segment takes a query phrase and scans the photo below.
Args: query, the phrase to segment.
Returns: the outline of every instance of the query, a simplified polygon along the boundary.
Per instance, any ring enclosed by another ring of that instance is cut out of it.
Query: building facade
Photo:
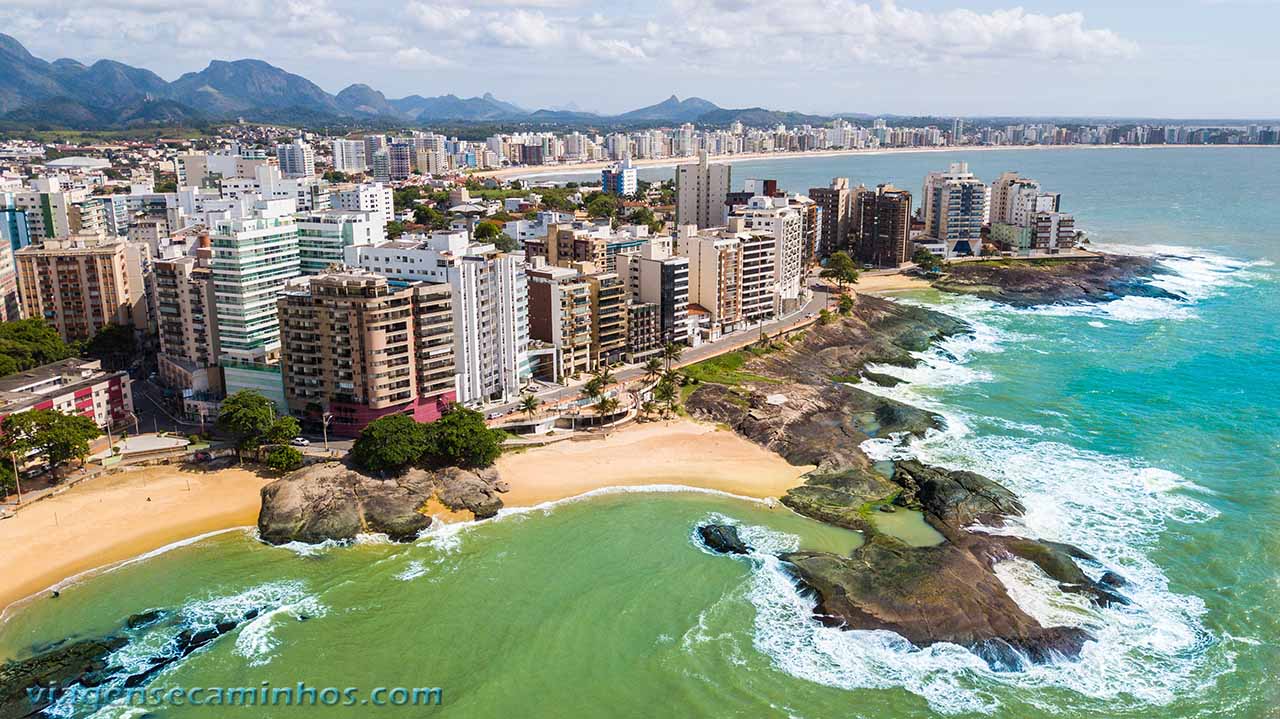
[[[147,248],[119,240],[105,241],[95,235],[47,240],[40,244],[26,247],[16,253],[19,289],[25,318],[43,318],[67,342],[92,338],[97,332],[109,324],[126,325],[145,331],[149,325],[146,284],[144,271],[150,260]]]
[[[278,296],[281,343],[280,367],[284,394],[290,414],[303,419],[329,423],[329,431],[338,436],[356,436],[370,421],[392,414],[405,414],[420,422],[435,421],[456,398],[451,290],[447,284],[420,283],[406,286],[392,286],[385,277],[359,270],[344,269],[314,276]]]
[[[855,216],[857,241],[854,247],[854,257],[859,264],[880,267],[896,267],[908,261],[911,253],[910,235],[912,198],[909,192],[884,183],[872,191],[859,193]]]
[[[699,151],[698,162],[680,165],[676,169],[676,225],[694,225],[701,229],[725,226],[729,210],[726,199],[731,187],[732,168],[729,164],[709,163],[707,153]]]

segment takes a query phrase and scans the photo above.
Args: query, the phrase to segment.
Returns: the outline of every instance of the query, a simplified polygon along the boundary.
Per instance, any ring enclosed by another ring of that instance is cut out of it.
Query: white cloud
[[[559,42],[562,34],[561,26],[552,22],[540,11],[517,10],[492,15],[486,24],[487,34],[485,39],[502,46],[516,48],[534,48],[548,46]]]

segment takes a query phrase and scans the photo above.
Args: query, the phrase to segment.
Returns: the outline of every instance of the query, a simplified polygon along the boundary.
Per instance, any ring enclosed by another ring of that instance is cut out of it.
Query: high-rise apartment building
[[[298,234],[298,251],[301,274],[312,275],[326,271],[330,265],[343,265],[345,248],[354,245],[365,245],[383,242],[386,238],[385,223],[379,222],[380,216],[373,213],[338,210],[299,214],[296,218]]]
[[[691,224],[678,228],[677,238],[679,254],[689,258],[689,301],[707,311],[712,325],[712,337],[735,330],[742,319],[743,261],[743,243],[751,240],[749,233],[734,233],[718,229],[698,231]]]
[[[592,361],[593,367],[616,364],[624,361],[627,351],[628,330],[627,326],[629,294],[625,285],[616,272],[591,274],[585,277],[590,289],[591,303]]]
[[[24,315],[29,318],[43,318],[67,342],[89,339],[108,324],[126,325],[145,331],[149,323],[146,282],[150,260],[147,248],[116,239],[104,240],[96,235],[72,236],[67,238],[46,240],[42,243],[29,246],[17,252],[18,280]]]
[[[333,170],[348,173],[364,173],[370,168],[366,152],[366,143],[362,140],[334,139],[331,144]]]
[[[529,339],[545,342],[554,348],[552,366],[543,368],[541,375],[551,381],[559,381],[593,369],[592,297],[590,285],[576,269],[545,265],[527,270],[529,296],[528,303]]]
[[[632,302],[652,303],[658,306],[659,326],[663,342],[683,343],[688,340],[689,268],[689,258],[680,256],[672,256],[668,248],[659,244],[651,243],[646,245],[636,254],[618,255],[617,272],[628,289]]]
[[[602,193],[618,196],[630,196],[635,194],[638,188],[637,173],[631,162],[630,156],[628,154],[619,162],[609,166],[602,170]]]
[[[709,163],[706,151],[699,151],[697,163],[679,165],[676,169],[676,225],[692,224],[701,229],[724,226],[727,220],[728,208],[725,201],[731,187],[731,166],[727,164]]]
[[[303,178],[315,176],[315,153],[310,144],[300,139],[288,143],[276,145],[276,155],[279,165],[280,173],[286,178]]]
[[[217,221],[211,231],[212,258],[211,265],[216,301],[216,323],[219,343],[225,371],[229,361],[252,366],[275,363],[279,349],[279,329],[275,298],[288,281],[300,275],[298,227],[288,200],[259,201],[250,217]],[[227,371],[228,392],[235,391],[232,378]]]
[[[734,213],[733,217],[740,222],[738,227],[731,226],[730,230],[767,235],[775,239],[774,258],[775,263],[774,276],[780,305],[778,311],[782,311],[797,302],[801,292],[805,275],[803,219],[798,211],[790,206],[786,197],[752,197],[748,204]]]
[[[218,392],[221,388],[220,374],[210,369],[218,366],[219,350],[215,321],[214,285],[209,261],[211,253],[207,246],[200,249],[200,255],[161,259],[155,261],[155,287],[159,344],[158,375],[166,387],[197,392]],[[207,235],[201,241],[209,242]]]
[[[356,245],[346,249],[347,264],[385,275],[395,281],[448,283],[453,291],[454,321],[454,350],[458,374],[458,401],[477,402],[518,397],[523,386],[532,373],[529,362],[528,281],[523,257],[500,252],[492,244],[472,244],[466,232],[441,232],[428,235],[411,235],[374,245]]]
[[[820,225],[817,241],[817,256],[821,258],[826,257],[837,251],[847,249],[850,243],[850,221],[853,210],[853,194],[850,189],[848,178],[833,178],[829,186],[825,188],[810,188],[809,197],[818,205],[820,216]]]
[[[969,171],[967,163],[952,163],[946,172],[930,172],[926,177],[921,200],[925,225],[924,234],[945,244],[946,256],[965,255],[977,255],[980,251],[982,226],[988,214],[989,188],[979,179]]]
[[[386,224],[394,219],[394,194],[390,187],[381,183],[366,183],[357,185],[342,185],[332,188],[330,192],[331,209],[352,212],[368,212],[379,216],[373,221],[385,228]]]
[[[873,191],[859,193],[854,216],[856,239],[853,255],[858,263],[880,267],[896,267],[906,262],[910,257],[911,193],[888,184],[882,184]]]
[[[330,415],[329,431],[338,436],[356,436],[372,420],[392,414],[406,414],[423,423],[437,419],[456,398],[453,340],[452,292],[448,284],[419,283],[393,286],[385,277],[361,270],[343,269],[296,282],[278,297],[281,350],[280,365],[285,400],[292,416],[317,420]]]

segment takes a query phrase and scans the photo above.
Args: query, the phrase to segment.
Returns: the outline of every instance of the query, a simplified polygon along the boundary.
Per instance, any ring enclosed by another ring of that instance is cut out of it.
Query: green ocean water
[[[611,493],[435,531],[412,546],[364,543],[307,550],[266,547],[243,531],[221,534],[129,564],[67,589],[60,600],[34,603],[0,625],[0,656],[18,655],[45,641],[115,632],[127,615],[152,607],[178,608],[184,626],[201,626],[252,607],[275,608],[159,675],[153,686],[283,686],[440,687],[442,705],[413,708],[147,708],[154,716],[490,716],[925,717],[934,715],[1024,717],[1271,717],[1280,701],[1280,541],[1280,287],[1274,262],[1280,258],[1280,151],[1224,148],[905,155],[743,163],[735,177],[776,177],[784,187],[803,189],[843,175],[869,184],[890,179],[913,189],[926,170],[963,158],[985,179],[1015,168],[1055,189],[1097,241],[1166,257],[1160,284],[1186,300],[1130,298],[1099,306],[1013,310],[977,300],[917,292],[901,300],[928,304],[971,321],[976,332],[925,354],[920,368],[889,370],[911,382],[883,392],[942,413],[948,430],[906,447],[874,442],[866,448],[881,457],[904,454],[989,474],[1023,496],[1029,513],[1012,531],[1077,543],[1129,578],[1132,606],[1097,610],[1062,594],[1026,565],[1006,564],[1000,574],[1021,606],[1046,622],[1084,625],[1097,637],[1078,660],[998,674],[960,647],[941,645],[917,651],[889,632],[847,632],[821,627],[770,552],[796,547],[840,549],[857,537],[751,501],[705,493]],[[759,553],[745,559],[710,555],[693,537],[695,524],[710,517],[738,522]],[[139,631],[117,659],[126,665],[162,653],[175,627]],[[97,716],[143,716],[141,709],[108,708]]]

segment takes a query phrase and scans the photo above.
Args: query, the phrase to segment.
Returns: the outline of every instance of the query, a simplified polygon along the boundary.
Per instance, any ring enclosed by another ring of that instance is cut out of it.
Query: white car
[[[290,442],[291,445],[299,447],[307,447],[311,444],[309,440],[304,437],[294,437]]]

